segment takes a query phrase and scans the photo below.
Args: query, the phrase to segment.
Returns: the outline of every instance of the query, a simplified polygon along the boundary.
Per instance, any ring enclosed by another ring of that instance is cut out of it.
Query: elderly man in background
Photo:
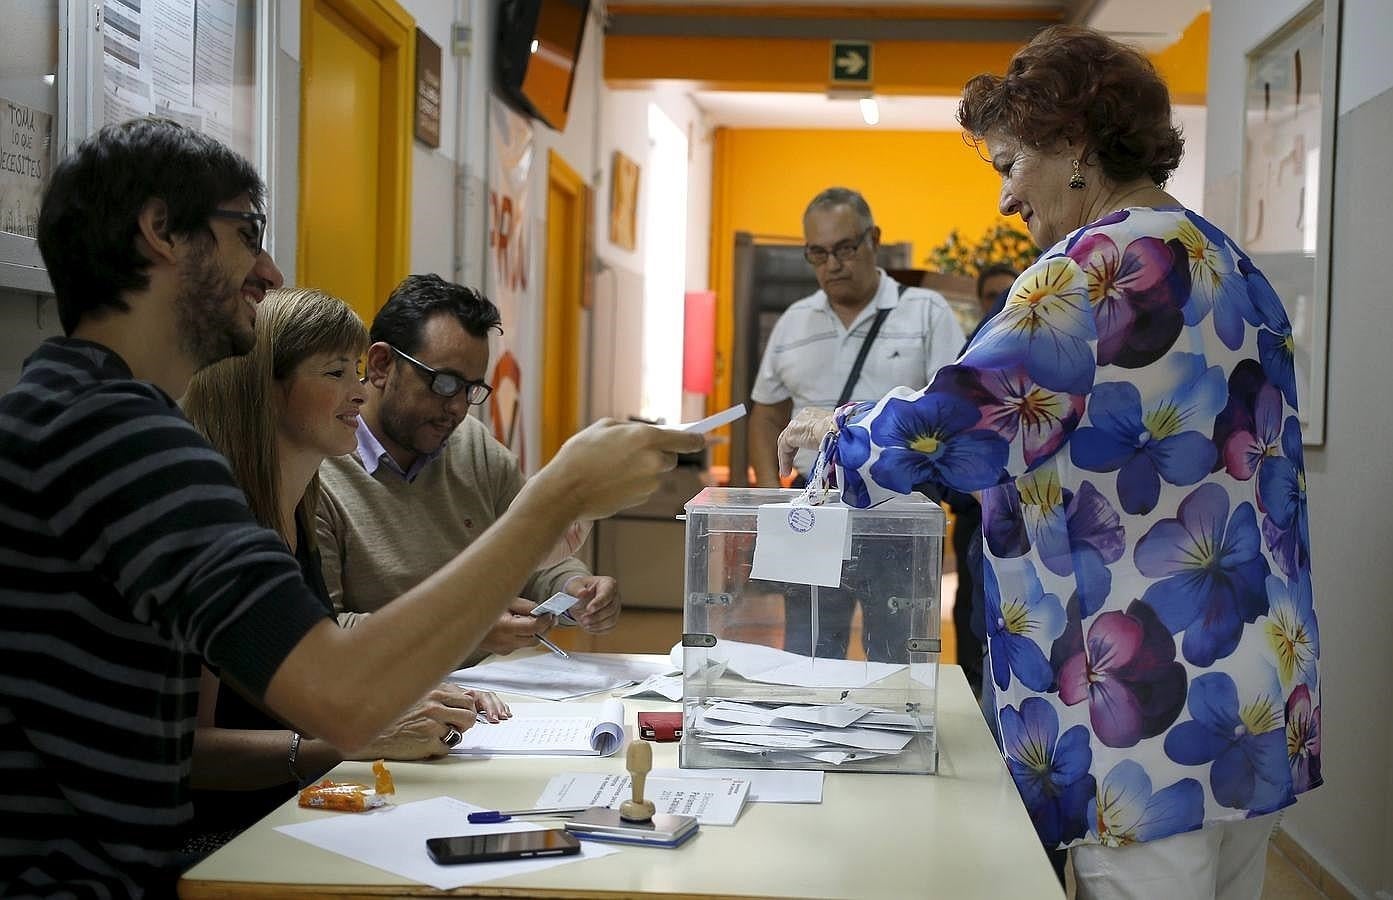
[[[799,410],[877,397],[899,384],[927,385],[939,368],[954,361],[964,342],[963,333],[945,298],[931,290],[898,284],[875,262],[882,235],[863,196],[856,191],[834,186],[814,196],[803,215],[804,257],[812,267],[821,289],[789,306],[773,328],[752,392],[749,443],[758,485],[778,486],[777,440],[781,430]],[[883,577],[889,569],[873,544],[867,541],[847,569],[846,589],[820,591],[817,639],[812,636],[810,592],[801,585],[780,586],[785,596],[785,650],[834,657],[845,657],[857,598],[863,603],[863,647],[870,659],[904,661],[906,626],[897,626]],[[803,451],[797,461],[801,485],[811,474],[815,451]]]

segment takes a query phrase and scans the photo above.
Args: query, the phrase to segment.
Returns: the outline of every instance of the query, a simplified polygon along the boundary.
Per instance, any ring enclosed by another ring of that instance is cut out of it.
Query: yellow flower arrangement
[[[983,269],[998,263],[1007,264],[1017,271],[1023,271],[1039,257],[1041,251],[1034,244],[1029,235],[1017,229],[1003,219],[988,228],[976,242],[965,241],[957,229],[953,229],[943,243],[931,249],[926,264],[940,272],[974,277]]]

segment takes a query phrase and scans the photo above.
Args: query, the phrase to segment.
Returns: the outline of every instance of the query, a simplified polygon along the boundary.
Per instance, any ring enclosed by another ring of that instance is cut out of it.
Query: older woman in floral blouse
[[[801,414],[781,437],[782,454],[837,432],[832,454],[845,502],[866,507],[929,481],[981,494],[985,535],[988,654],[1004,755],[1045,846],[1072,848],[1081,897],[1252,897],[1261,894],[1266,842],[1278,811],[1321,783],[1318,636],[1312,601],[1305,485],[1290,321],[1268,281],[1230,237],[1160,189],[1182,155],[1165,85],[1143,55],[1091,30],[1059,26],[1046,30],[1014,56],[1004,77],[980,75],[966,85],[959,121],[985,148],[1002,181],[1000,211],[1018,215],[1045,253],[1013,286],[1004,310],[980,332],[960,360],[922,391],[897,390],[876,402]]]

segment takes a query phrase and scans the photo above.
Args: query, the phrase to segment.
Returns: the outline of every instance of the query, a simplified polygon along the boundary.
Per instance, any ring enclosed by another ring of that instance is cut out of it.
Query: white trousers
[[[1275,813],[1251,819],[1220,824],[1157,840],[1113,848],[1092,844],[1075,847],[1071,851],[1078,900],[1260,900],[1264,878],[1268,840],[1280,814]]]

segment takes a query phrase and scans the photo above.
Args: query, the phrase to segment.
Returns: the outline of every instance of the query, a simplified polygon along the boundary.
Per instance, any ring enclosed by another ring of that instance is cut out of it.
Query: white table
[[[939,687],[940,771],[937,775],[828,773],[821,805],[748,803],[735,827],[703,826],[697,837],[679,849],[628,847],[613,855],[455,890],[453,896],[622,898],[644,896],[695,898],[723,897],[950,898],[1021,898],[1061,900],[1064,896],[959,668],[944,666]],[[280,834],[273,827],[326,814],[298,808],[291,800],[188,872],[180,883],[180,896],[190,898],[349,896],[364,897],[440,895],[437,891]],[[448,794],[488,808],[528,807],[534,803],[552,775],[563,771],[624,772],[624,753],[609,758],[449,759],[422,763],[390,762],[400,803]],[[343,763],[329,777],[372,784],[368,763]],[[626,700],[627,729],[633,736],[637,711],[674,708],[672,703]],[[654,767],[677,767],[677,744],[654,744]]]

